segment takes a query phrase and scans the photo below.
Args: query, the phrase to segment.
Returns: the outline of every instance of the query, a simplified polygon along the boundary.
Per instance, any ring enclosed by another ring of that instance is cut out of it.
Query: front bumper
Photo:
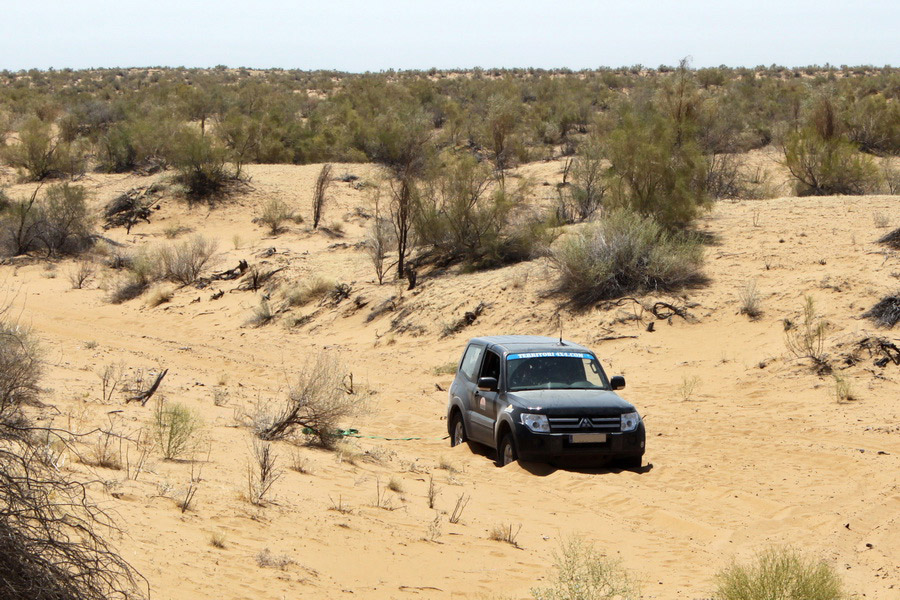
[[[520,423],[516,423],[515,432],[516,448],[519,458],[528,461],[545,461],[557,458],[581,457],[588,458],[619,458],[638,457],[644,455],[646,432],[642,421],[635,431],[625,433],[617,432],[607,433],[605,443],[572,443],[570,434],[548,433],[534,433]]]

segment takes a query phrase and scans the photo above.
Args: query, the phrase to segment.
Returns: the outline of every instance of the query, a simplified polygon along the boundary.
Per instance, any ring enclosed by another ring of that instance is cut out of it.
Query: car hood
[[[599,416],[604,415],[618,416],[623,413],[635,411],[634,406],[624,400],[616,392],[599,390],[561,389],[550,390],[527,390],[508,393],[508,400],[522,408],[550,415],[560,415],[574,413],[586,416],[595,415]]]

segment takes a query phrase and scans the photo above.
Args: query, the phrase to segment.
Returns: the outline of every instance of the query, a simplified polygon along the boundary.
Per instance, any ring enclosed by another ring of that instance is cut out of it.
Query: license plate
[[[603,433],[585,433],[583,434],[574,434],[570,435],[572,443],[606,443],[607,434]]]

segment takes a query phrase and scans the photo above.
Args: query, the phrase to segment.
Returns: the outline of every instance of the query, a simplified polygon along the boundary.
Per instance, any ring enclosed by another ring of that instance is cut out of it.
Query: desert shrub
[[[459,261],[472,268],[487,268],[531,258],[538,248],[549,242],[549,224],[520,209],[527,187],[493,186],[491,168],[468,155],[446,158],[438,172],[423,185],[415,212],[415,230],[419,243],[427,247],[434,260],[442,265]]]
[[[317,178],[315,186],[312,204],[313,220],[313,229],[317,228],[323,213],[327,190],[331,182],[332,164],[325,164],[321,169]]]
[[[0,424],[16,423],[21,417],[21,407],[37,398],[39,391],[39,380],[42,372],[36,345],[27,329],[18,324],[11,316],[8,304],[2,304],[0,308]]]
[[[690,223],[701,211],[710,205],[706,189],[707,166],[702,152],[685,127],[651,109],[645,109],[641,116],[632,109],[627,109],[620,124],[610,133],[606,154],[610,164],[610,173],[609,206],[627,208],[644,216],[651,216],[660,224],[671,229],[682,227]]]
[[[715,600],[770,600],[774,598],[781,600],[842,600],[846,598],[840,578],[834,568],[824,563],[805,558],[795,551],[783,549],[774,549],[759,553],[749,565],[733,564],[718,573]]]
[[[216,252],[217,246],[215,242],[197,234],[189,240],[173,245],[163,246],[158,249],[157,259],[161,277],[183,285],[189,285],[197,281],[211,265]]]
[[[900,250],[900,228],[898,228],[887,234],[886,234],[877,240],[877,243],[885,245],[894,249]]]
[[[618,297],[629,293],[659,290],[673,290],[702,281],[702,248],[699,242],[684,234],[670,232],[653,219],[627,211],[617,211],[610,214],[597,224],[564,239],[554,251],[552,257],[558,273],[556,288],[558,292],[567,296],[575,305],[586,306],[598,301]]]
[[[872,320],[881,327],[892,328],[900,321],[900,291],[895,294],[885,296],[868,311],[863,316]]]
[[[89,503],[84,485],[66,478],[54,463],[54,455],[45,449],[54,445],[66,445],[63,433],[29,425],[22,409],[22,404],[35,398],[39,391],[40,368],[34,344],[29,334],[9,317],[7,305],[0,309],[0,578],[3,588],[3,597],[13,600],[103,600],[110,598],[135,599],[143,596],[137,589],[134,570],[105,541],[99,533],[99,528],[108,528],[113,525],[99,508]]]
[[[202,423],[199,416],[186,406],[180,403],[169,403],[161,397],[156,403],[150,426],[152,437],[165,459],[170,460],[182,457],[194,451],[198,444],[197,436],[202,428]]]
[[[533,588],[531,592],[535,600],[637,600],[641,597],[638,583],[618,562],[605,556],[594,548],[590,543],[579,537],[574,537],[562,542],[561,550],[555,554],[555,563],[556,573],[549,586],[544,588]]]
[[[599,142],[592,139],[581,146],[572,162],[570,172],[572,180],[563,193],[561,209],[563,220],[568,221],[582,221],[587,220],[594,216],[602,204],[607,190],[608,183],[605,177],[605,170],[603,149]]]
[[[129,124],[119,123],[108,129],[100,138],[98,142],[98,169],[105,172],[116,173],[123,173],[134,169],[137,165],[139,156],[134,137]]]
[[[860,195],[873,191],[878,187],[879,175],[877,166],[870,157],[859,152],[856,145],[840,136],[824,137],[814,128],[807,127],[788,135],[784,145],[785,165],[796,182],[796,191],[799,196],[841,194]]]
[[[900,104],[895,101],[889,102],[882,94],[864,95],[847,108],[844,119],[846,129],[849,140],[856,144],[861,151],[876,154],[900,154]]]
[[[739,313],[747,316],[752,320],[756,320],[760,318],[762,314],[762,310],[760,306],[760,298],[755,281],[750,281],[739,292],[740,308]]]
[[[814,300],[811,296],[807,296],[804,302],[802,322],[795,324],[785,321],[785,343],[788,351],[797,358],[807,358],[811,360],[815,368],[820,371],[827,371],[827,356],[824,351],[825,341],[828,325],[826,321],[818,315],[815,306]]]
[[[271,198],[264,204],[260,213],[253,221],[268,226],[271,235],[276,235],[282,231],[282,225],[285,221],[293,219],[295,215],[294,211],[284,202],[276,198]]]
[[[176,135],[171,152],[171,161],[176,171],[175,180],[182,185],[189,200],[211,200],[225,192],[229,183],[235,181],[236,177],[228,166],[226,149],[211,136],[206,136],[189,127],[185,127]]]
[[[41,238],[49,253],[56,254],[76,254],[90,247],[94,240],[94,217],[87,206],[85,189],[81,186],[64,183],[47,188],[43,212],[44,224]]]
[[[256,439],[252,439],[251,457],[247,467],[248,483],[248,498],[251,503],[258,506],[264,506],[267,502],[267,497],[273,485],[283,473],[276,465],[276,456],[270,443]]]
[[[275,440],[284,438],[299,430],[312,436],[323,447],[332,447],[338,439],[338,427],[344,420],[360,413],[363,408],[361,398],[343,386],[344,373],[338,359],[333,354],[324,352],[309,360],[301,369],[289,391],[288,396],[272,413],[257,419],[256,432],[262,440]]]
[[[0,213],[0,246],[4,254],[15,256],[21,255],[36,250],[40,247],[40,236],[44,221],[43,207],[37,200],[38,190],[35,190],[29,199],[7,201],[5,208]]]
[[[385,261],[391,240],[392,232],[392,228],[390,222],[382,216],[377,203],[375,214],[366,237],[365,246],[366,252],[372,263],[379,286],[383,283],[384,276],[386,271]]]
[[[19,142],[5,148],[4,157],[9,165],[22,171],[24,177],[31,181],[40,181],[50,177],[62,174],[64,170],[61,154],[63,142],[53,135],[51,125],[42,121],[36,117],[32,117],[24,123],[19,132]]]

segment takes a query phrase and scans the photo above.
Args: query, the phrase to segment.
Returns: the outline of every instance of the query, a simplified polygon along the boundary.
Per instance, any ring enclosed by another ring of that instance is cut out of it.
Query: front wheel
[[[624,469],[640,469],[642,465],[643,457],[642,455],[640,456],[634,456],[622,457],[615,460],[615,464]]]
[[[455,412],[452,418],[450,430],[451,434],[450,440],[452,448],[453,447],[464,444],[467,440],[467,436],[461,414]]]
[[[514,441],[511,433],[508,432],[504,434],[498,447],[498,464],[502,467],[517,461],[518,456],[515,447]]]

